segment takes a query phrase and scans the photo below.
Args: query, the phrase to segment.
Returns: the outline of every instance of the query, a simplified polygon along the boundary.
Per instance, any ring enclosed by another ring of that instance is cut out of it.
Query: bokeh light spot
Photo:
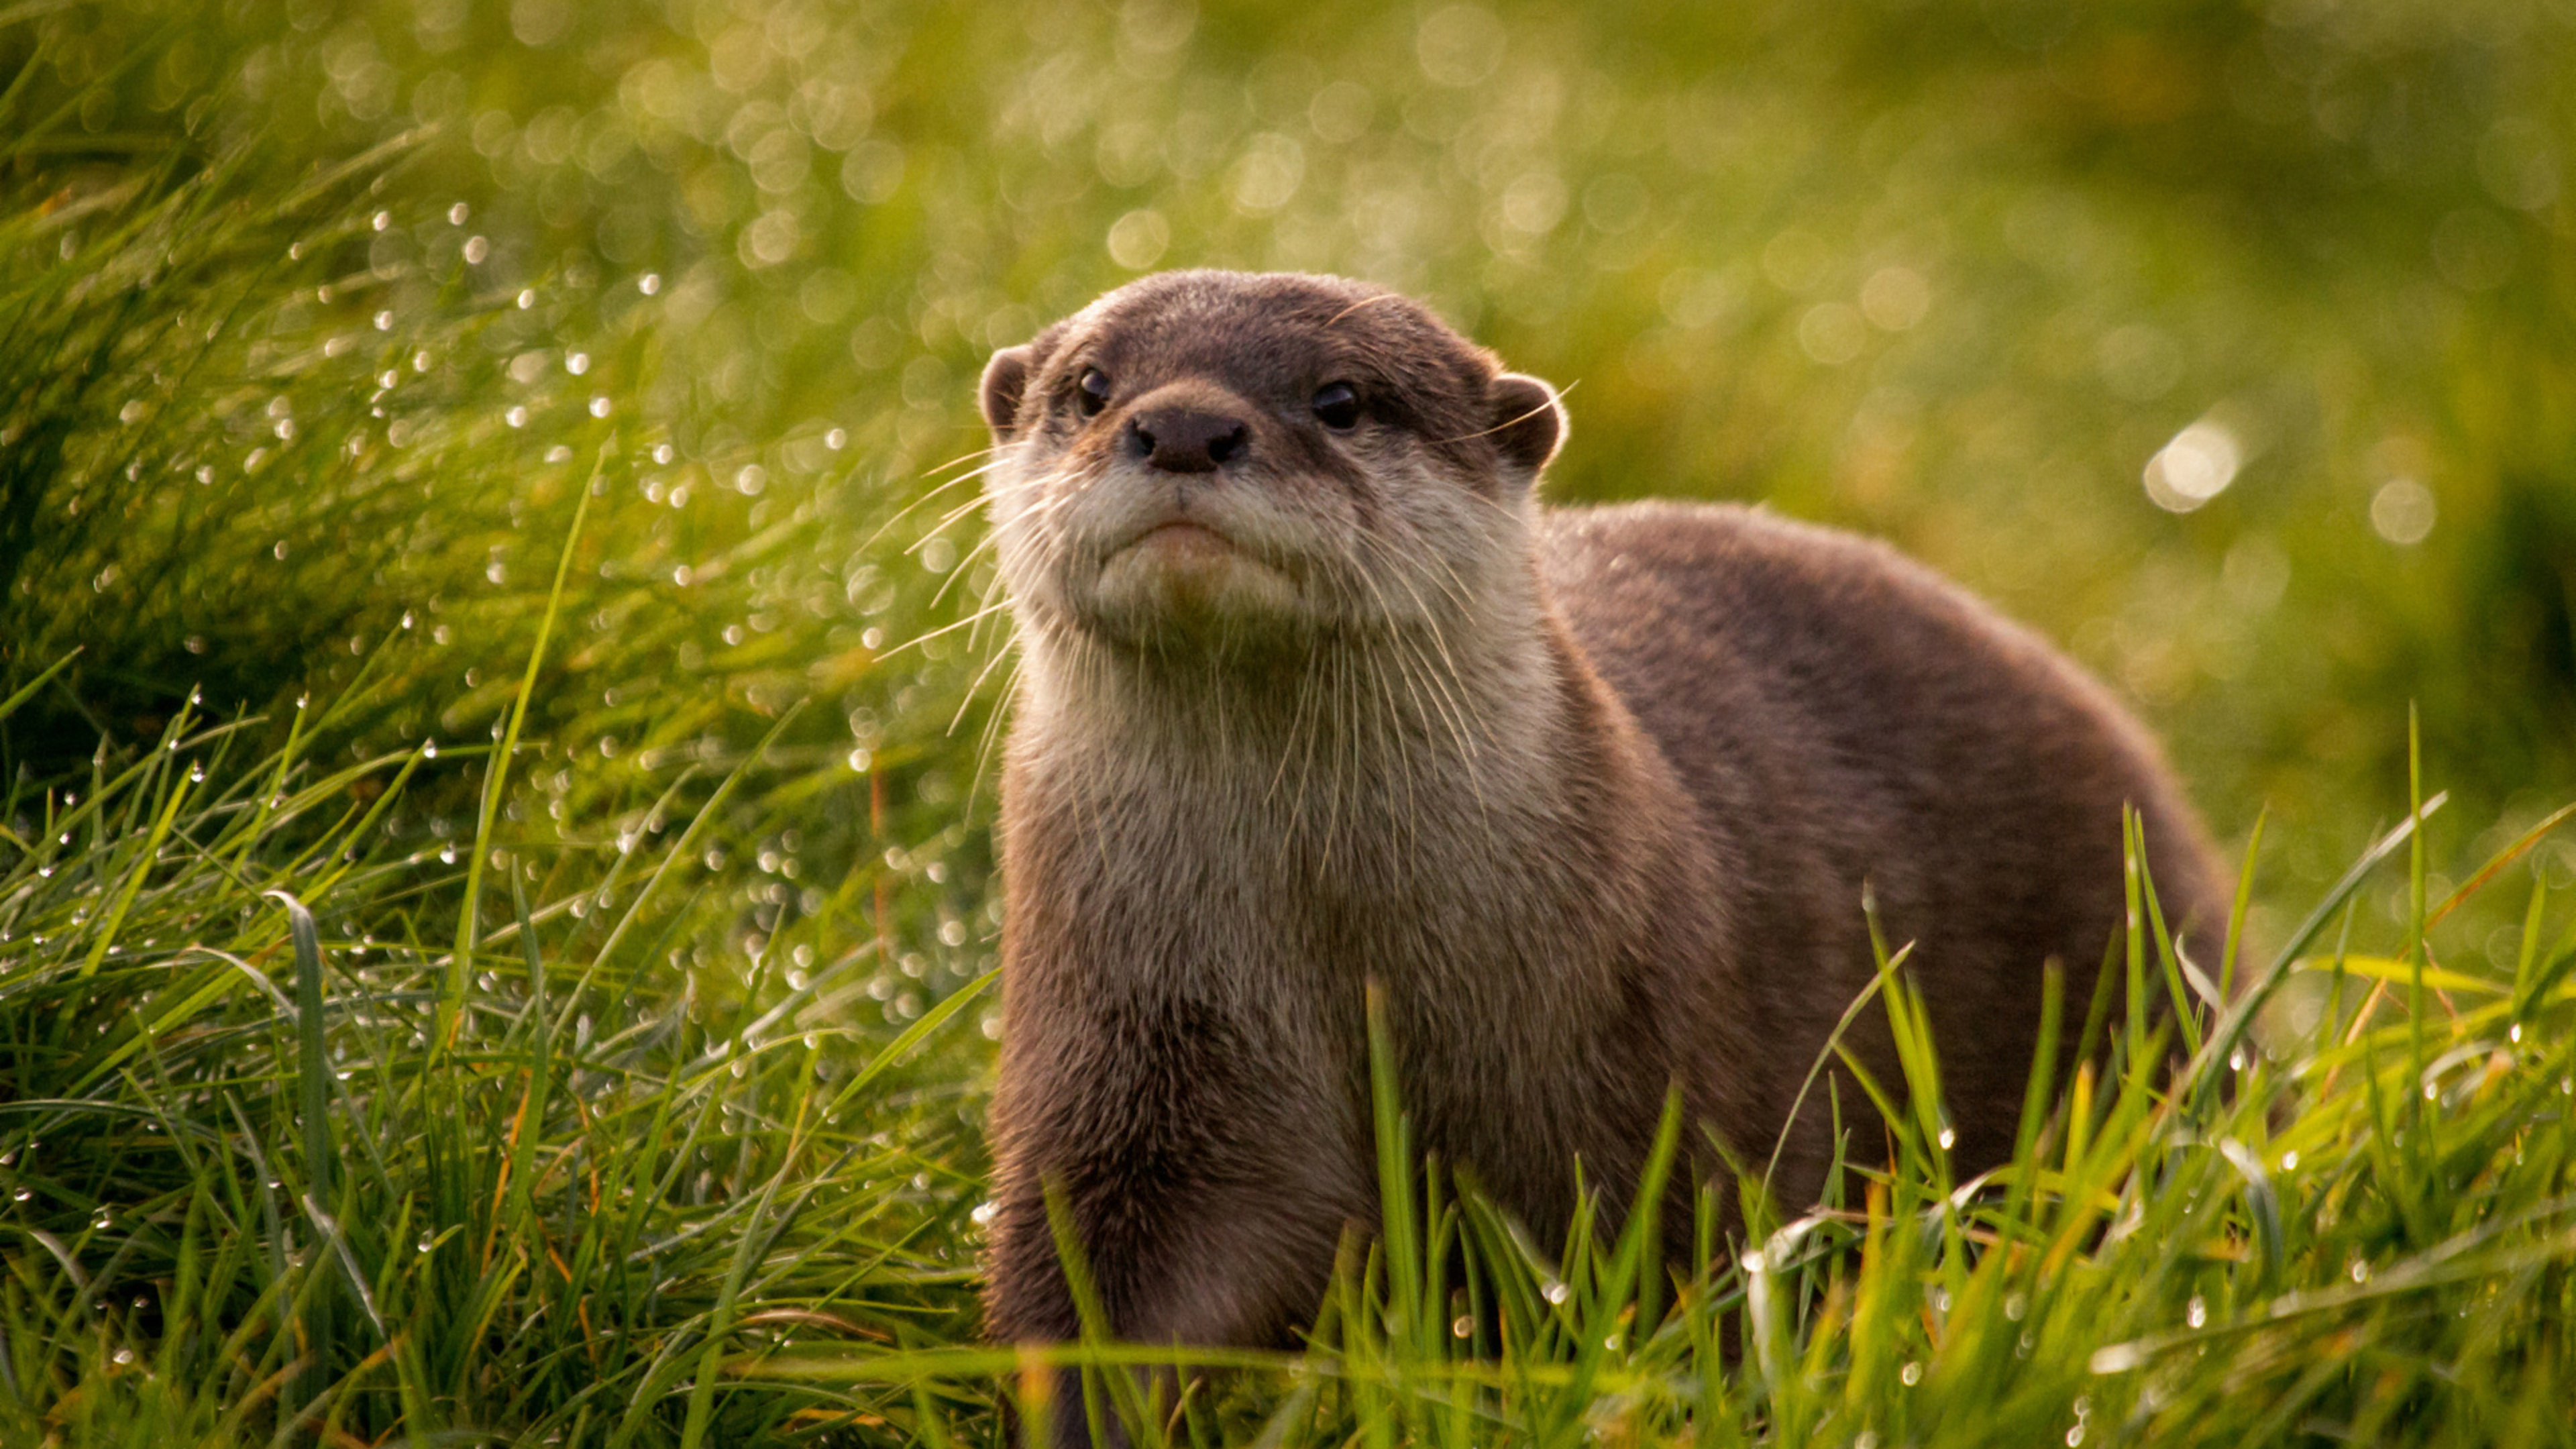
[[[2403,546],[2418,544],[2430,534],[2436,521],[2438,510],[2434,495],[2428,487],[2412,477],[2398,477],[2383,484],[2374,496],[2370,508],[2370,517],[2374,530],[2388,541]]]
[[[2204,418],[2183,428],[2148,463],[2142,475],[2147,493],[2158,506],[2178,514],[2200,508],[2227,488],[2236,476],[2243,461],[2242,444],[2234,432],[2221,424]]]

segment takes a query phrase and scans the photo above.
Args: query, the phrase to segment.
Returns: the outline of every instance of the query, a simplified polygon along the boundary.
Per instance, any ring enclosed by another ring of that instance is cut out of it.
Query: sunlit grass
[[[1961,1183],[1938,1132],[1936,1052],[1897,956],[1876,991],[1902,1049],[1885,1148],[1850,1142],[1831,1208],[1806,1213],[1743,1189],[1750,1243],[1717,1240],[1718,1203],[1702,1188],[1693,1262],[1660,1262],[1650,1215],[1572,1224],[1561,1259],[1410,1149],[1394,1050],[1374,1037],[1384,1223],[1351,1248],[1304,1356],[1200,1352],[1184,1399],[1120,1366],[1174,1362],[1171,1348],[974,1346],[978,979],[891,1038],[849,1026],[876,960],[868,941],[795,983],[769,959],[731,1000],[656,997],[652,956],[619,951],[699,838],[695,822],[602,868],[554,863],[475,837],[493,907],[462,958],[451,943],[462,871],[380,837],[418,754],[326,766],[288,747],[255,756],[242,725],[181,715],[152,748],[99,761],[88,781],[10,804],[34,829],[0,840],[1,1183],[8,1197],[0,1421],[13,1439],[95,1444],[439,1433],[599,1444],[982,1439],[994,1398],[1049,1362],[1091,1366],[1095,1400],[1034,1407],[1123,1418],[1135,1442],[1569,1443],[1591,1436],[1706,1442],[2373,1439],[2400,1429],[2427,1442],[2515,1442],[2564,1428],[2576,1168],[2576,902],[2523,869],[2537,832],[2484,864],[2480,887],[2532,880],[2512,973],[2441,969],[2416,942],[2355,950],[2352,902],[2384,861],[2426,874],[2411,825],[2387,834],[2227,1006],[2189,986],[2184,1011],[2092,1023],[2085,1064],[2061,1091],[2035,1085],[2012,1163]],[[2311,975],[2338,986],[2306,1035],[2248,1031],[2267,995]],[[2181,980],[2154,930],[2119,947],[2130,980]],[[1638,1200],[1653,1201],[1683,1124],[1672,1119]],[[329,731],[335,706],[317,705],[294,739]],[[2082,1030],[2052,991],[2050,1035]]]

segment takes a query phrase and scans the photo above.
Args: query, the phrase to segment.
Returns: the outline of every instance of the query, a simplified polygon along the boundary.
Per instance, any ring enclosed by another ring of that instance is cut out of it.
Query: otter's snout
[[[1202,407],[1168,406],[1141,410],[1132,416],[1128,426],[1128,441],[1135,454],[1153,468],[1177,473],[1206,473],[1247,453],[1252,438],[1248,422],[1238,415]]]

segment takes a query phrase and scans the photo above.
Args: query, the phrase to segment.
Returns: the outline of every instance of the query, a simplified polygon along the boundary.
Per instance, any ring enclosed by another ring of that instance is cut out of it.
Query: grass
[[[1175,1350],[1088,1343],[1043,1354],[973,1345],[979,977],[889,1037],[851,1024],[885,970],[870,940],[804,973],[784,936],[730,1000],[652,995],[655,937],[708,907],[674,890],[739,776],[626,854],[541,861],[484,827],[460,846],[482,871],[386,841],[380,825],[423,762],[420,752],[330,765],[304,754],[356,693],[291,723],[284,749],[253,753],[254,722],[178,716],[149,748],[99,759],[79,784],[12,799],[0,856],[0,1188],[8,1194],[0,1292],[0,1436],[31,1444],[473,1441],[600,1444],[989,1441],[993,1398],[1043,1358],[1095,1367],[1096,1401],[1041,1409],[1125,1417],[1137,1442],[1411,1443],[1736,1442],[2562,1442],[2575,1363],[2576,1178],[2576,902],[2533,877],[2511,975],[2445,969],[2423,934],[2374,955],[2353,946],[2354,905],[2374,870],[2400,858],[2420,899],[2427,865],[2414,815],[2363,857],[2229,1005],[2186,984],[2185,1010],[2113,1023],[2051,998],[2053,1031],[2087,1031],[2095,1056],[2062,1091],[2035,1085],[2012,1163],[1961,1183],[1947,1160],[1936,1105],[1937,1049],[1896,962],[1877,993],[1904,1047],[1905,1082],[1862,1082],[1894,1123],[1885,1150],[1854,1142],[1826,1208],[1794,1217],[1748,1188],[1749,1242],[1715,1242],[1716,1202],[1701,1190],[1698,1262],[1656,1263],[1646,1220],[1574,1222],[1562,1260],[1409,1148],[1390,1048],[1375,1037],[1384,1225],[1349,1254],[1303,1356],[1213,1352],[1180,1360],[1216,1371],[1174,1405],[1115,1366],[1173,1362]],[[2114,945],[2131,980],[2178,981],[2142,870],[2140,926]],[[2523,879],[2535,830],[2477,872],[2468,891]],[[2312,1027],[2254,1029],[2266,1003],[2306,988]],[[2435,930],[2466,894],[2420,916]]]
[[[0,7],[0,1444],[984,1444],[1049,1362],[1090,1366],[1088,1400],[1023,1405],[1189,1444],[2567,1442],[2576,1314],[2576,892],[2566,793],[2565,201],[2548,205],[2557,23],[2147,8],[2039,53],[1946,14],[1674,21],[1669,34],[1507,4],[1499,86],[1432,81],[1414,18],[1254,6],[985,20],[950,9],[530,4],[382,18],[299,5]],[[991,583],[972,531],[972,368],[1126,271],[1100,238],[1147,212],[1171,238],[1163,260],[1338,265],[1425,289],[1518,363],[1582,385],[1560,497],[1612,497],[1657,478],[1886,531],[2058,633],[2168,725],[2213,817],[2247,841],[2247,888],[2215,992],[2173,958],[2144,872],[2113,965],[2163,1015],[2057,1010],[2094,1065],[2032,1098],[2011,1164],[1962,1182],[1941,1144],[1938,1055],[1898,969],[1868,1001],[1907,1043],[1904,1080],[1814,1087],[1885,1094],[1889,1139],[1853,1145],[1825,1207],[1743,1201],[1752,1237],[1658,1263],[1643,1223],[1581,1219],[1558,1260],[1408,1145],[1396,1062],[1379,1046],[1382,1223],[1350,1250],[1304,1354],[1211,1353],[1178,1403],[1156,1345],[982,1346],[973,1301],[993,1004],[989,752],[1005,662],[992,625],[958,628]],[[2138,495],[2142,459],[2205,408],[2251,447],[2244,481],[2186,517]],[[1801,329],[1892,266],[1933,287],[1931,311],[1828,364]],[[2438,486],[2441,523],[2420,546],[2370,532],[2373,492],[2410,467]],[[2085,87],[2123,55],[2147,78],[2224,74],[2237,109],[2140,110],[2198,92]],[[1235,149],[1305,166],[1288,206],[1246,210]],[[2452,803],[2440,813],[2395,707],[2415,696]],[[1524,235],[1500,208],[1554,176],[1566,220]],[[1360,88],[1362,133],[1322,108],[1328,75]]]

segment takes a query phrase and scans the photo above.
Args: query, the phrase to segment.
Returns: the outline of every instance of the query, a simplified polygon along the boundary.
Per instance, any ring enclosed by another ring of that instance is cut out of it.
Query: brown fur
[[[1884,546],[1740,508],[1663,504],[1548,511],[1529,495],[1564,426],[1550,390],[1501,368],[1413,302],[1341,279],[1192,272],[1146,277],[993,361],[983,397],[1002,454],[987,487],[1023,656],[1003,785],[1005,1034],[992,1126],[999,1209],[991,1227],[987,1330],[999,1341],[1065,1339],[1078,1330],[1048,1227],[1042,1184],[1058,1182],[1115,1332],[1136,1340],[1281,1345],[1314,1313],[1345,1227],[1375,1220],[1362,983],[1381,980],[1421,1146],[1463,1167],[1545,1239],[1567,1223],[1581,1172],[1613,1196],[1639,1171],[1668,1087],[1743,1160],[1761,1164],[1785,1129],[1778,1192],[1792,1209],[1816,1193],[1833,1151],[1821,1090],[1791,1124],[1789,1103],[1840,1013],[1872,978],[1863,885],[1928,1000],[1960,1162],[1969,1171],[2007,1155],[2035,1045],[2043,961],[2061,961],[2078,1016],[2122,909],[2121,805],[2142,809],[2165,910],[2207,960],[2225,905],[2204,836],[2146,734],[2095,684],[2030,634]],[[1346,433],[1322,425],[1309,402],[1333,381],[1357,388],[1366,417]],[[1898,1080],[1875,1009],[1857,1039],[1883,1082]],[[1840,1097],[1861,1160],[1883,1149],[1848,1085]],[[1106,402],[1086,417],[1082,384],[1096,368]]]

